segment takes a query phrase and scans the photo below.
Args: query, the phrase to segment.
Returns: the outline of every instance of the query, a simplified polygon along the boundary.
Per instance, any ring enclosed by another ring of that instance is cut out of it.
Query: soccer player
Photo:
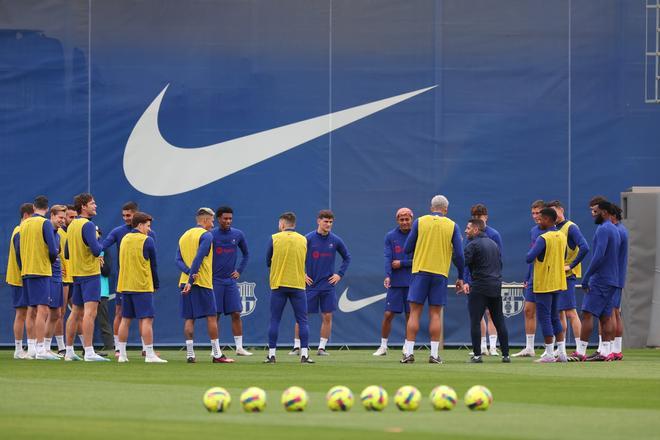
[[[429,363],[442,364],[439,354],[439,342],[442,329],[442,308],[446,303],[449,268],[452,260],[458,271],[458,278],[456,282],[457,291],[463,290],[464,259],[461,234],[457,224],[446,217],[449,201],[442,195],[435,195],[431,201],[431,214],[420,217],[414,222],[404,247],[404,253],[413,253],[412,277],[408,298],[410,305],[410,316],[407,323],[407,341],[401,363],[414,363],[414,343],[419,327],[419,322],[425,301],[429,303],[429,332],[431,340],[431,352]]]
[[[589,251],[588,245],[584,237],[579,228],[576,224],[565,218],[563,206],[559,200],[554,200],[547,203],[546,207],[554,209],[557,214],[557,222],[555,226],[558,230],[566,235],[567,239],[567,251],[565,265],[567,284],[567,291],[560,294],[558,308],[564,332],[567,332],[567,320],[570,320],[575,340],[576,348],[579,344],[581,331],[581,324],[579,316],[576,309],[576,300],[575,289],[576,281],[581,275],[581,263]]]
[[[138,204],[132,201],[128,201],[122,207],[122,217],[124,224],[114,228],[105,238],[102,244],[104,251],[113,245],[116,245],[118,256],[121,251],[120,247],[122,240],[127,234],[133,230],[132,223],[132,219],[135,213],[138,212]],[[117,292],[115,296],[115,312],[113,324],[113,334],[115,349],[115,356],[118,356],[118,333],[119,327],[122,317],[122,294]],[[142,335],[141,325],[147,321],[140,320],[138,324],[140,331],[141,339],[144,339]],[[148,234],[155,243],[155,233],[150,229]],[[145,342],[142,340],[142,355],[146,356]]]
[[[581,361],[609,361],[614,360],[611,350],[611,341],[614,337],[613,322],[611,318],[614,296],[621,281],[619,274],[619,255],[621,248],[621,236],[617,227],[612,223],[610,214],[613,210],[610,202],[604,201],[599,203],[595,223],[599,225],[594,235],[592,248],[593,252],[591,262],[583,277],[582,285],[585,292],[582,309],[583,315],[580,345],[572,356],[572,360]],[[600,323],[602,335],[602,349],[587,359],[586,354],[589,339],[593,329],[593,317],[597,317]]]
[[[482,219],[474,218],[468,222],[465,232],[469,240],[464,251],[466,268],[471,269],[471,284],[465,282],[462,293],[468,294],[468,306],[470,315],[473,352],[470,362],[475,363],[482,363],[480,337],[481,323],[485,310],[489,309],[492,320],[500,339],[502,350],[502,362],[510,363],[509,352],[508,333],[505,323],[502,308],[501,286],[502,282],[502,258],[500,248],[495,241],[488,237],[485,232],[486,226]]]
[[[497,345],[497,339],[498,337],[496,329],[491,319],[489,309],[486,307],[484,318],[483,317],[480,324],[481,338],[481,353],[493,356],[498,356]],[[475,219],[479,219],[483,221],[485,225],[485,235],[496,243],[501,254],[503,250],[501,237],[498,231],[487,224],[489,217],[487,207],[483,204],[478,203],[471,207],[471,217]],[[471,282],[470,275],[470,271],[466,265],[465,272],[465,284]],[[488,341],[490,350],[486,344],[487,337],[488,333]]]
[[[301,341],[300,362],[313,364],[315,362],[309,357],[308,348],[309,330],[307,320],[307,301],[305,291],[305,263],[307,251],[307,239],[295,231],[296,221],[295,212],[286,212],[279,216],[278,228],[280,232],[272,235],[266,255],[266,263],[270,270],[269,281],[271,292],[270,317],[268,355],[263,363],[276,363],[276,349],[280,322],[287,300],[291,302]]]
[[[519,352],[512,355],[512,357],[535,357],[535,349],[534,351],[536,328],[536,305],[532,287],[533,285],[533,264],[528,264],[528,271],[524,285],[524,316],[526,339],[526,347]],[[535,225],[530,229],[531,248],[533,247],[538,237],[542,232],[539,226],[540,218],[540,212],[544,207],[546,203],[542,200],[535,200],[531,206],[531,215]]]
[[[253,354],[243,348],[243,334],[241,316],[242,308],[242,299],[236,282],[244,271],[248,263],[249,253],[244,233],[240,230],[232,227],[233,217],[232,207],[222,206],[215,211],[219,226],[210,230],[213,237],[213,288],[216,300],[218,328],[220,325],[220,318],[222,314],[231,315],[232,330],[236,347],[236,354],[240,356],[250,356]],[[237,255],[239,249],[243,257],[237,267]]]
[[[54,334],[58,348],[58,355],[64,356],[66,352],[66,347],[64,335],[65,318],[70,296],[70,292],[73,282],[73,278],[69,260],[65,256],[65,252],[67,233],[67,229],[70,224],[77,216],[77,212],[73,205],[66,205],[65,218],[64,225],[56,231],[60,238],[60,252],[59,256],[61,265],[62,275],[63,297],[62,307],[61,307],[58,320],[55,326],[55,330]]]
[[[123,295],[122,316],[119,331],[119,355],[118,362],[128,362],[126,347],[130,325],[132,319],[139,319],[141,334],[144,342],[146,354],[145,363],[168,363],[154,352],[153,343],[154,293],[159,287],[157,268],[155,242],[148,234],[151,228],[152,216],[142,212],[135,212],[132,216],[132,230],[122,238],[119,257],[119,272],[117,290]]]
[[[34,325],[35,347],[33,348],[28,344],[28,357],[32,357],[32,348],[35,352],[34,358],[42,360],[58,360],[59,358],[44,347],[44,341],[46,334],[46,323],[49,318],[49,302],[51,287],[52,265],[58,254],[58,250],[52,223],[45,216],[48,211],[48,199],[44,196],[37,196],[33,202],[34,214],[21,223],[19,231],[20,236],[16,250],[16,258],[21,270],[21,274],[23,281],[23,291],[27,298],[27,321]]]
[[[180,305],[181,317],[185,320],[184,327],[184,335],[186,339],[186,355],[188,363],[196,363],[196,357],[194,351],[194,323],[196,319],[206,318],[208,335],[211,341],[213,363],[234,363],[233,359],[226,357],[222,352],[219,345],[219,335],[216,317],[216,304],[213,290],[212,269],[212,252],[213,236],[209,231],[214,227],[214,212],[209,208],[203,207],[196,210],[196,226],[186,231],[180,238],[177,253],[177,267],[182,271],[179,283],[181,288]]]
[[[381,332],[381,344],[373,356],[383,356],[387,354],[388,340],[391,330],[391,324],[395,314],[405,313],[407,323],[410,311],[408,300],[408,291],[411,279],[412,255],[403,253],[403,249],[411,228],[413,217],[413,213],[411,209],[403,207],[397,211],[395,216],[398,226],[387,233],[385,237],[384,253],[385,259],[385,273],[384,286],[387,290],[386,303]]]
[[[617,228],[620,235],[621,243],[619,253],[619,284],[613,298],[614,339],[611,343],[612,358],[617,361],[623,359],[622,348],[623,325],[621,313],[621,308],[622,290],[625,286],[627,269],[628,251],[628,230],[622,222],[622,209],[613,203],[612,205],[613,212],[610,213],[611,221]]]
[[[566,277],[564,267],[567,244],[566,236],[555,228],[557,217],[556,211],[551,208],[543,208],[540,212],[539,226],[542,232],[536,240],[534,245],[527,254],[526,260],[528,264],[534,263],[533,273],[534,272],[532,288],[535,298],[537,316],[544,338],[545,350],[540,359],[536,361],[542,363],[563,362],[567,361],[563,328],[558,313],[558,295],[567,289]],[[558,358],[554,357],[554,346],[553,335],[558,346]]]
[[[342,239],[331,231],[334,223],[334,214],[329,210],[320,210],[317,217],[317,230],[306,234],[307,244],[306,269],[305,280],[307,287],[306,291],[307,297],[307,314],[321,312],[322,318],[322,323],[320,331],[320,341],[317,353],[320,357],[329,355],[325,347],[331,335],[332,323],[332,314],[336,309],[337,300],[335,290],[337,283],[343,278],[351,260],[350,254]],[[297,354],[300,347],[299,331],[297,325],[295,331],[294,347],[290,354]],[[342,263],[338,271],[335,271],[335,261],[337,252],[342,256]]]
[[[21,275],[21,271],[16,256],[16,247],[18,247],[20,236],[20,225],[28,218],[34,214],[33,204],[29,203],[23,203],[19,209],[19,214],[21,218],[19,225],[15,226],[12,232],[10,240],[8,261],[6,273],[6,282],[10,287],[12,294],[12,305],[15,310],[15,316],[13,326],[15,341],[14,359],[25,359],[27,355],[23,348],[22,342],[23,338],[23,329],[26,325],[27,307],[28,306],[27,299],[23,293],[23,281]],[[32,328],[26,328],[26,333],[29,339],[33,339]]]
[[[97,205],[91,193],[81,193],[74,197],[74,206],[79,216],[70,223],[67,229],[67,239],[64,256],[70,260],[70,267],[74,281],[71,294],[72,310],[66,324],[66,348],[65,361],[77,361],[82,360],[73,352],[73,345],[76,331],[82,319],[82,328],[84,355],[84,360],[88,362],[97,362],[110,361],[95,353],[93,346],[94,324],[100,299],[101,288],[100,275],[100,257],[103,248],[97,238],[97,227],[91,220],[97,213]]]
[[[591,216],[595,220],[599,213],[598,204],[601,202],[608,201],[604,196],[600,195],[596,195],[590,199],[588,204]],[[598,346],[595,353],[599,353],[602,349],[602,342],[603,342],[602,338],[601,329],[599,323],[596,323],[598,330],[598,336],[599,340],[598,342]]]
[[[63,355],[53,353],[50,351],[52,339],[55,333],[57,324],[62,321],[61,314],[64,303],[63,290],[61,256],[64,254],[61,246],[61,237],[58,232],[65,222],[66,205],[53,205],[50,210],[50,220],[55,232],[54,237],[58,254],[51,266],[52,270],[49,299],[49,317],[47,322],[46,335],[44,341],[45,350],[62,359]]]

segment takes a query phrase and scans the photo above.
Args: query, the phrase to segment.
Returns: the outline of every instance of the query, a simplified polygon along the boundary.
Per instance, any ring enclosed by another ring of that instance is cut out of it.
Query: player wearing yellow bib
[[[197,209],[196,218],[197,225],[184,233],[179,240],[179,244],[177,252],[177,267],[182,271],[179,283],[181,288],[180,305],[181,317],[185,320],[184,327],[184,335],[186,339],[187,363],[195,363],[196,359],[194,351],[194,320],[206,317],[208,334],[211,340],[213,363],[234,363],[233,359],[226,357],[222,352],[219,345],[218,327],[216,317],[217,309],[212,280],[212,253],[213,235],[209,232],[214,226],[214,213],[212,209],[205,207]]]
[[[57,356],[45,350],[44,343],[46,332],[46,322],[49,317],[49,303],[52,272],[51,264],[57,259],[58,251],[53,226],[45,217],[48,211],[48,199],[44,196],[37,196],[33,204],[35,210],[33,215],[21,223],[19,231],[19,245],[16,249],[16,258],[21,270],[21,274],[23,281],[23,289],[28,301],[27,321],[33,322],[36,342],[28,340],[28,357],[32,357],[32,350],[34,350],[34,358],[42,360],[59,360]]]
[[[167,361],[158,357],[154,350],[153,344],[154,292],[159,288],[159,280],[157,274],[156,252],[154,239],[148,235],[151,229],[152,216],[142,212],[134,212],[131,222],[132,229],[122,239],[119,255],[119,273],[117,285],[117,291],[123,295],[122,316],[119,328],[118,341],[119,354],[118,362],[128,362],[126,348],[131,319],[140,319],[139,329],[144,343],[146,363],[166,363]]]
[[[448,206],[448,198],[437,194],[431,201],[431,214],[423,216],[415,220],[404,247],[404,253],[413,253],[412,278],[408,298],[410,305],[410,316],[407,323],[406,340],[403,357],[401,363],[414,363],[414,343],[419,327],[419,321],[425,302],[429,302],[429,332],[431,340],[431,352],[429,363],[441,364],[442,360],[439,356],[439,341],[442,329],[441,311],[446,303],[448,274],[452,260],[458,271],[458,278],[456,282],[456,290],[463,291],[464,258],[461,234],[458,225],[446,217]]]
[[[266,257],[266,263],[270,270],[269,282],[271,291],[270,306],[270,323],[268,335],[269,341],[269,351],[264,363],[275,363],[277,342],[282,314],[287,301],[291,302],[296,322],[298,324],[301,343],[301,363],[315,363],[308,356],[308,345],[309,329],[307,319],[307,305],[305,289],[305,267],[307,248],[307,239],[295,231],[296,217],[293,212],[286,212],[279,217],[278,228],[280,232],[272,235]]]
[[[555,228],[557,213],[551,208],[543,208],[540,212],[539,225],[541,232],[534,245],[527,254],[526,260],[528,264],[534,263],[533,271],[534,275],[532,288],[535,298],[537,319],[541,327],[545,342],[545,350],[538,362],[546,363],[555,362],[553,335],[556,339],[558,351],[558,361],[567,362],[563,327],[559,319],[558,308],[558,295],[567,290],[566,276],[564,271],[567,243],[566,236]]]
[[[23,338],[23,329],[26,327],[27,338],[31,340],[34,336],[32,332],[32,328],[26,326],[27,307],[27,299],[23,294],[23,283],[18,263],[16,257],[16,247],[19,242],[20,234],[19,236],[20,225],[35,212],[31,203],[25,203],[20,206],[19,211],[21,219],[19,224],[13,230],[10,240],[8,260],[6,275],[6,282],[10,287],[12,294],[12,305],[15,310],[15,316],[13,326],[15,341],[14,359],[25,359],[27,355],[23,348],[22,342]]]
[[[74,206],[79,215],[69,226],[67,230],[67,241],[65,249],[65,257],[69,259],[74,283],[71,294],[72,310],[66,325],[66,361],[76,361],[81,359],[73,352],[73,345],[75,334],[81,320],[85,362],[110,361],[95,353],[93,346],[94,325],[100,300],[101,288],[100,272],[101,264],[99,258],[102,252],[102,247],[98,239],[96,227],[91,220],[97,213],[97,205],[92,195],[88,193],[81,193],[74,198]]]
[[[63,226],[56,231],[60,238],[60,258],[62,273],[62,281],[63,301],[60,309],[59,318],[55,326],[55,332],[54,334],[58,348],[58,355],[64,356],[66,352],[66,346],[64,338],[64,318],[69,304],[70,290],[73,283],[73,278],[70,266],[70,261],[65,256],[65,249],[67,238],[67,229],[70,224],[77,216],[77,212],[73,205],[66,205],[65,220]]]

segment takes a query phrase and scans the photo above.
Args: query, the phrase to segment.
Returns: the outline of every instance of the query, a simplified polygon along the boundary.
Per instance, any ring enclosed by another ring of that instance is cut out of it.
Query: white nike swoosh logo
[[[158,125],[158,117],[160,105],[169,84],[160,93],[142,115],[131,132],[124,152],[123,165],[126,178],[134,188],[148,195],[157,196],[175,195],[196,189],[232,174],[380,111],[432,89],[437,86],[429,87],[309,119],[219,143],[197,148],[180,148],[171,144],[163,138]]]
[[[349,289],[347,287],[342,293],[339,299],[338,303],[338,307],[340,311],[347,313],[354,312],[365,307],[366,307],[383,299],[387,296],[387,293],[378,294],[373,296],[368,297],[357,300],[350,300],[347,294]]]

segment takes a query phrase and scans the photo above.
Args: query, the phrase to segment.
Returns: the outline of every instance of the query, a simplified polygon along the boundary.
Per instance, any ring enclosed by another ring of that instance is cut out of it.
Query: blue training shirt
[[[604,285],[620,287],[621,281],[619,274],[619,257],[621,242],[620,234],[617,227],[608,220],[605,220],[596,230],[593,241],[593,252],[591,261],[587,270],[583,276],[582,284],[587,286],[591,283],[596,283],[600,285]]]
[[[406,254],[404,251],[404,245],[410,231],[404,233],[398,226],[387,233],[385,237],[384,249],[385,265],[385,275],[390,278],[390,285],[393,287],[409,287],[412,277],[411,273],[412,269],[412,254]],[[393,269],[391,263],[395,260],[401,261],[401,267],[398,269]]]
[[[319,234],[316,230],[306,234],[307,244],[307,253],[305,265],[306,275],[310,277],[313,281],[311,285],[307,286],[307,290],[319,291],[334,290],[335,287],[328,280],[335,272],[343,278],[351,260],[350,254],[342,239],[332,232],[326,235]],[[335,261],[337,252],[341,255],[343,261],[338,271],[335,271]]]
[[[213,243],[213,236],[208,230],[200,236],[198,250],[190,267],[187,266],[183,259],[179,249],[177,246],[176,264],[180,271],[190,276],[188,282],[192,285],[194,281],[192,276],[198,273],[203,260],[208,254],[212,247]]]
[[[625,287],[626,277],[627,271],[628,249],[628,231],[624,224],[619,221],[616,226],[620,235],[621,245],[620,243],[619,260],[619,277],[620,281],[618,287],[623,288]]]
[[[571,269],[580,264],[589,252],[589,247],[587,242],[577,225],[573,224],[568,228],[567,245],[572,251],[577,245],[579,248],[578,253],[575,258],[570,265]],[[564,220],[556,225],[558,231],[568,220]]]
[[[235,271],[242,275],[248,262],[249,252],[244,234],[241,230],[234,228],[230,228],[227,230],[217,227],[210,231],[213,238],[213,280],[225,284],[230,284],[236,281],[231,278],[231,274]],[[240,263],[237,268],[237,253],[240,248],[242,256]]]

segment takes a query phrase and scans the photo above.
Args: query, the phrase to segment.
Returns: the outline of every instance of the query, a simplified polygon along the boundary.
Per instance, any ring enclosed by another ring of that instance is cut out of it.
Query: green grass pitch
[[[643,439],[660,438],[660,350],[626,350],[623,362],[607,363],[536,364],[527,359],[513,359],[512,364],[502,364],[498,358],[487,357],[482,365],[466,364],[466,350],[444,350],[445,365],[426,364],[428,352],[417,350],[417,364],[399,365],[399,351],[393,350],[385,357],[375,358],[366,350],[332,351],[329,357],[315,357],[317,365],[301,365],[281,348],[276,365],[262,365],[264,351],[257,350],[252,358],[240,357],[234,365],[210,364],[208,350],[199,348],[197,352],[199,364],[186,364],[183,351],[164,351],[160,354],[171,362],[162,365],[144,364],[138,352],[129,352],[130,364],[39,361],[13,361],[11,351],[0,351],[0,439],[62,438],[117,439],[247,438],[256,439],[384,439],[391,438],[450,439],[556,439],[572,438]],[[327,409],[324,396],[329,387],[339,384],[347,385],[357,397],[364,386],[380,384],[389,392],[390,403],[383,413],[367,413],[358,401],[348,413],[333,413]],[[462,396],[474,383],[488,386],[494,395],[493,405],[487,412],[471,412],[463,405]],[[460,401],[452,412],[432,411],[428,398],[430,390],[441,383],[455,387]],[[280,404],[280,393],[290,385],[303,386],[310,395],[310,403],[304,413],[286,413]],[[241,391],[251,385],[263,387],[269,395],[267,407],[264,413],[243,413],[238,400]],[[227,413],[208,413],[202,404],[202,393],[211,386],[224,386],[232,395],[232,404]],[[396,388],[406,384],[414,385],[422,392],[423,400],[418,412],[398,412],[392,401]]]

